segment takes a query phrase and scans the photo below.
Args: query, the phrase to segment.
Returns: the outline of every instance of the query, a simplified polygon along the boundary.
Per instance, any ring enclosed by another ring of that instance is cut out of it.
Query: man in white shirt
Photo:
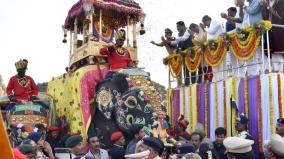
[[[100,148],[100,141],[98,137],[94,134],[92,135],[90,135],[87,140],[88,144],[89,144],[90,148],[87,154],[85,155],[88,157],[93,157],[95,159],[109,159],[108,152],[105,150]]]
[[[210,16],[206,15],[202,18],[202,23],[200,25],[206,32],[207,36],[207,40],[212,40],[218,38],[222,33],[223,35],[223,29],[220,22],[216,20],[212,20],[212,18]],[[221,80],[225,78],[225,74],[227,73],[223,71],[225,67],[226,59],[224,59],[220,64],[219,66],[215,67],[213,67],[213,74],[214,74],[213,78],[213,82]]]
[[[223,29],[221,24],[220,22],[216,20],[212,20],[208,15],[205,15],[202,19],[202,23],[204,23],[200,25],[205,28],[203,29],[206,31],[207,35],[207,40],[214,39],[218,37],[223,33]]]

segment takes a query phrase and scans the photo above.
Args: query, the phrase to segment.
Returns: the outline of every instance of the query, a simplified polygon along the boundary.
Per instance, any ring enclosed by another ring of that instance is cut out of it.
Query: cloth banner
[[[215,129],[218,127],[225,127],[227,130],[227,135],[232,136],[236,135],[235,126],[235,122],[237,115],[245,112],[249,119],[248,131],[253,137],[255,141],[253,149],[257,158],[258,158],[259,152],[263,152],[263,148],[265,141],[270,139],[272,133],[275,133],[275,129],[278,117],[284,117],[284,77],[283,73],[271,73],[269,74],[262,74],[262,75],[245,78],[232,77],[216,83],[202,84],[196,84],[185,87],[177,88],[173,89],[172,93],[168,93],[168,109],[172,112],[168,112],[169,116],[174,118],[175,122],[180,114],[184,114],[189,121],[190,124],[187,130],[191,133],[197,123],[201,123],[205,128],[205,132],[208,138],[215,141]],[[237,104],[238,113],[231,107],[231,99],[234,99]]]

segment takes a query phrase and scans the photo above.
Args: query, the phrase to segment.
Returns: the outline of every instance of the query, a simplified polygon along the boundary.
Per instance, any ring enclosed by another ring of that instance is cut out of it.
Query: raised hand
[[[221,17],[226,19],[228,16],[226,13],[221,13]]]

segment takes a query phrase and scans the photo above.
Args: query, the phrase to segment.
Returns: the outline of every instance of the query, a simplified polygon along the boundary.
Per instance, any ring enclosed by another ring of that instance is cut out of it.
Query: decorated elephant
[[[111,145],[110,138],[111,135],[114,131],[119,130],[123,132],[126,140],[130,139],[130,129],[132,124],[140,124],[144,125],[145,130],[149,132],[152,126],[153,120],[152,116],[153,111],[149,103],[149,99],[144,92],[137,88],[129,88],[127,80],[128,77],[124,74],[111,72],[106,75],[105,80],[97,84],[96,88],[95,99],[95,107],[93,115],[91,124],[88,130],[88,134],[89,133],[95,130],[100,131],[104,134],[101,140],[104,148],[108,148]]]

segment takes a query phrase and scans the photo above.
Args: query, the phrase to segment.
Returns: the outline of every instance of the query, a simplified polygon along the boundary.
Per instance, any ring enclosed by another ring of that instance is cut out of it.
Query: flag
[[[1,138],[0,142],[1,152],[1,158],[10,159],[14,159],[14,155],[13,155],[11,146],[9,140],[6,129],[5,129],[3,120],[2,115],[2,113],[0,113],[0,134]]]

